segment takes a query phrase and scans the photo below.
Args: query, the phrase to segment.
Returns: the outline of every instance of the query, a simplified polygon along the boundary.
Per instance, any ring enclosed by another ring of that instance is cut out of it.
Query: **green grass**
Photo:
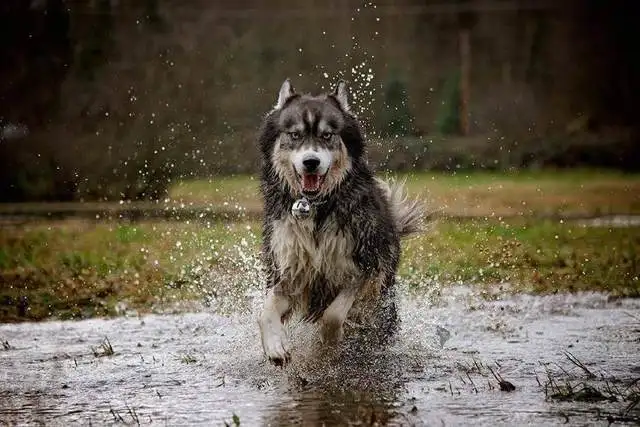
[[[543,170],[539,171],[520,171],[511,173],[482,171],[449,173],[424,172],[398,175],[400,179],[406,178],[409,193],[424,199],[432,210],[445,215],[460,216],[508,216],[527,215],[532,216],[575,215],[588,216],[614,213],[629,214],[640,214],[640,175],[601,170]],[[172,186],[169,191],[170,199],[184,203],[200,205],[227,206],[239,205],[249,210],[259,210],[261,206],[256,178],[251,176],[237,176],[205,180],[183,181]]]
[[[236,175],[238,176],[217,177],[213,177],[209,179],[182,181],[175,184],[169,189],[169,199],[191,203],[211,203],[219,205],[233,205],[237,203],[255,208],[260,208],[259,191],[259,182],[256,176],[250,175]]]
[[[190,352],[189,352],[180,356],[180,361],[185,364],[193,364],[198,362],[198,360],[195,356],[195,355]]]
[[[243,308],[245,290],[262,286],[258,256],[260,241],[260,223],[249,221],[233,223],[143,222],[133,224],[70,220],[55,222],[31,223],[25,226],[3,226],[0,235],[0,321],[37,320],[53,317],[64,318],[79,318],[117,315],[119,304],[125,303],[128,308],[145,312],[163,309],[184,301],[204,301],[215,296],[217,309],[229,312]],[[588,290],[608,291],[615,295],[640,296],[640,227],[624,228],[588,228],[565,222],[519,218],[506,220],[438,220],[426,234],[406,241],[399,273],[402,282],[417,292],[428,290],[436,284],[466,283],[489,287],[501,287],[508,291],[542,293]]]
[[[428,279],[444,283],[454,283],[509,284],[512,290],[539,293],[562,291],[593,290],[608,291],[618,295],[640,295],[640,228],[618,229],[580,227],[548,220],[534,222],[522,220],[498,221],[469,221],[440,221],[429,234],[406,242],[400,273],[410,279],[409,283],[418,288],[428,283]]]
[[[106,357],[111,356],[115,354],[114,350],[108,338],[109,337],[105,337],[98,347],[91,347],[92,354],[96,357]]]
[[[146,311],[171,304],[177,301],[199,299],[207,296],[210,290],[203,286],[208,272],[215,269],[221,271],[236,268],[232,255],[237,249],[237,238],[256,240],[247,224],[199,224],[162,222],[131,224],[71,220],[58,222],[36,223],[20,227],[4,226],[0,235],[1,261],[0,276],[0,320],[25,319],[39,320],[53,316],[64,318],[78,318],[109,315],[115,315],[117,304],[123,302],[132,308]]]

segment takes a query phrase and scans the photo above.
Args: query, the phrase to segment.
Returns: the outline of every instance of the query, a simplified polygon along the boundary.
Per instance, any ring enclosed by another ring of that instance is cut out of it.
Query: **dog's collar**
[[[295,218],[300,219],[305,219],[312,215],[314,209],[327,202],[324,200],[310,200],[303,196],[293,202],[291,209],[291,213]]]

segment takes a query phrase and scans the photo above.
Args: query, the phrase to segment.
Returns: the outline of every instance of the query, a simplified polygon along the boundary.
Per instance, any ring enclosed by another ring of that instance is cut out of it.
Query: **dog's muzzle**
[[[300,177],[303,193],[309,197],[313,197],[320,189],[326,175],[321,174],[321,159],[317,156],[313,154],[306,154],[302,160],[302,173]]]

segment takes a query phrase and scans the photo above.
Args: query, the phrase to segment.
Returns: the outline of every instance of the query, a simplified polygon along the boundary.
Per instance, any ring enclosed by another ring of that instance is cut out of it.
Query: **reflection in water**
[[[310,351],[298,355],[298,359],[288,369],[286,374],[290,387],[286,394],[290,398],[267,408],[264,421],[266,425],[280,425],[303,424],[314,425],[375,424],[386,424],[399,414],[394,413],[394,406],[399,399],[402,389],[405,362],[389,346],[373,348],[365,341],[356,336],[335,349],[327,349],[318,344],[307,347]]]
[[[353,391],[333,392],[326,390],[315,390],[313,391],[302,391],[291,403],[282,403],[274,408],[268,408],[264,421],[265,425],[279,426],[290,425],[376,425],[386,425],[393,419],[399,416],[393,409],[393,400],[388,400],[379,395]]]

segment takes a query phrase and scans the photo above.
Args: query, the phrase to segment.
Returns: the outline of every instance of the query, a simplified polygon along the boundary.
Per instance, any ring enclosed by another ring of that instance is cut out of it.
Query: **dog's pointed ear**
[[[332,94],[332,95],[338,102],[342,109],[346,112],[350,111],[349,110],[348,94],[347,85],[346,81],[343,80],[339,80]]]
[[[280,89],[278,99],[274,109],[281,109],[289,98],[295,94],[295,91],[288,77],[283,83]]]

